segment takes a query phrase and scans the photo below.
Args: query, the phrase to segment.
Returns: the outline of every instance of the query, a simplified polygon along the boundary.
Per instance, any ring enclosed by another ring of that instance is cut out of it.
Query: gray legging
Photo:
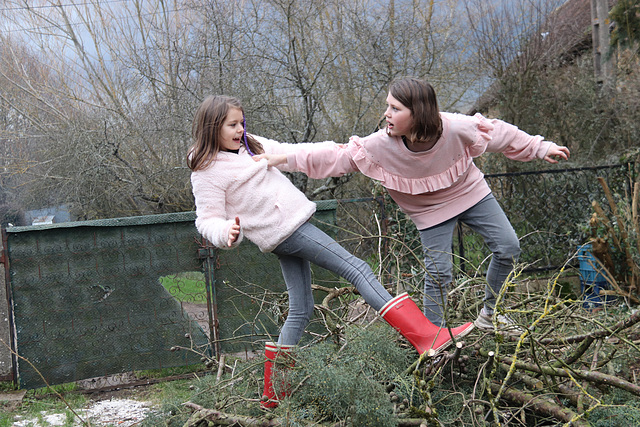
[[[426,268],[424,294],[424,312],[431,322],[439,326],[445,326],[446,322],[443,315],[447,292],[446,286],[452,282],[452,244],[453,234],[457,221],[461,221],[482,236],[492,252],[493,256],[488,268],[484,302],[486,308],[492,310],[495,306],[496,297],[499,293],[506,279],[512,270],[520,252],[519,240],[507,217],[493,195],[489,194],[474,206],[457,216],[435,226],[419,231],[425,254],[425,264]]]
[[[378,311],[392,298],[375,277],[371,269],[367,263],[348,252],[333,239],[316,227],[307,222],[300,227],[289,237],[275,248],[272,252],[278,256],[289,297],[289,312],[277,342],[284,345],[294,345],[298,343],[313,313],[314,303],[311,286],[311,277],[310,262],[338,274],[354,285],[366,302],[374,309]]]

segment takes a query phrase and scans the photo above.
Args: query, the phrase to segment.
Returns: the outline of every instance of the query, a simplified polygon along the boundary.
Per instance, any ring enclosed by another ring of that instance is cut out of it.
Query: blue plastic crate
[[[586,244],[578,247],[578,254],[581,290],[581,294],[583,301],[583,307],[591,309],[601,307],[616,300],[615,296],[607,295],[600,295],[600,291],[610,289],[609,283],[603,274],[598,271],[599,263],[591,252],[592,248],[592,244]]]
[[[600,273],[594,269],[590,270],[580,268],[579,272],[581,280],[587,283],[591,284],[601,282],[607,283],[606,278]]]
[[[609,286],[608,282],[604,282],[586,283],[581,280],[582,303],[583,307],[589,309],[600,308],[615,301],[616,297],[612,295],[600,295],[601,290],[608,290]]]
[[[598,271],[599,264],[592,252],[592,244],[584,244],[578,248],[578,252],[577,257],[579,261],[579,267],[582,278],[589,283],[594,283],[599,281],[603,282],[607,282],[606,278]]]

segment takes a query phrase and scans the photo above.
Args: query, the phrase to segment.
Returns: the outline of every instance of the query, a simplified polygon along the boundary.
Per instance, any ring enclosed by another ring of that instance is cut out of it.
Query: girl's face
[[[391,136],[400,136],[407,135],[410,131],[413,125],[413,120],[411,110],[402,104],[389,93],[386,100],[387,104],[387,108],[384,115],[387,123],[387,134]]]
[[[243,122],[243,114],[241,110],[237,108],[231,108],[228,113],[223,123],[219,134],[220,140],[220,146],[221,150],[238,150],[242,143],[242,139],[244,131]]]

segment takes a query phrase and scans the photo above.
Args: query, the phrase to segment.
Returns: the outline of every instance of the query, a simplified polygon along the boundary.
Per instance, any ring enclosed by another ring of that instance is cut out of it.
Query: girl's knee
[[[503,242],[499,247],[496,255],[503,259],[514,260],[518,259],[521,252],[520,244],[519,239],[516,238]]]
[[[313,298],[305,304],[300,304],[294,307],[290,307],[287,317],[288,320],[304,323],[306,327],[313,315],[314,305]]]
[[[425,287],[436,288],[440,287],[444,283],[450,283],[452,280],[452,267],[450,261],[445,263],[426,263],[425,268]]]

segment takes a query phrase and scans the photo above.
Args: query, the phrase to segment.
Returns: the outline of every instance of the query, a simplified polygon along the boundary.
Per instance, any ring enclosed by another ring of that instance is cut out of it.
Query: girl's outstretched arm
[[[328,141],[312,143],[307,142],[294,144],[282,143],[255,135],[253,135],[263,146],[266,154],[253,156],[254,160],[259,161],[264,159],[268,160],[268,166],[276,166],[282,171],[297,171],[302,172],[315,179],[325,178],[331,176],[341,176],[349,172],[353,172],[358,169],[352,164],[350,155],[346,149],[347,144],[337,144],[332,141]]]

